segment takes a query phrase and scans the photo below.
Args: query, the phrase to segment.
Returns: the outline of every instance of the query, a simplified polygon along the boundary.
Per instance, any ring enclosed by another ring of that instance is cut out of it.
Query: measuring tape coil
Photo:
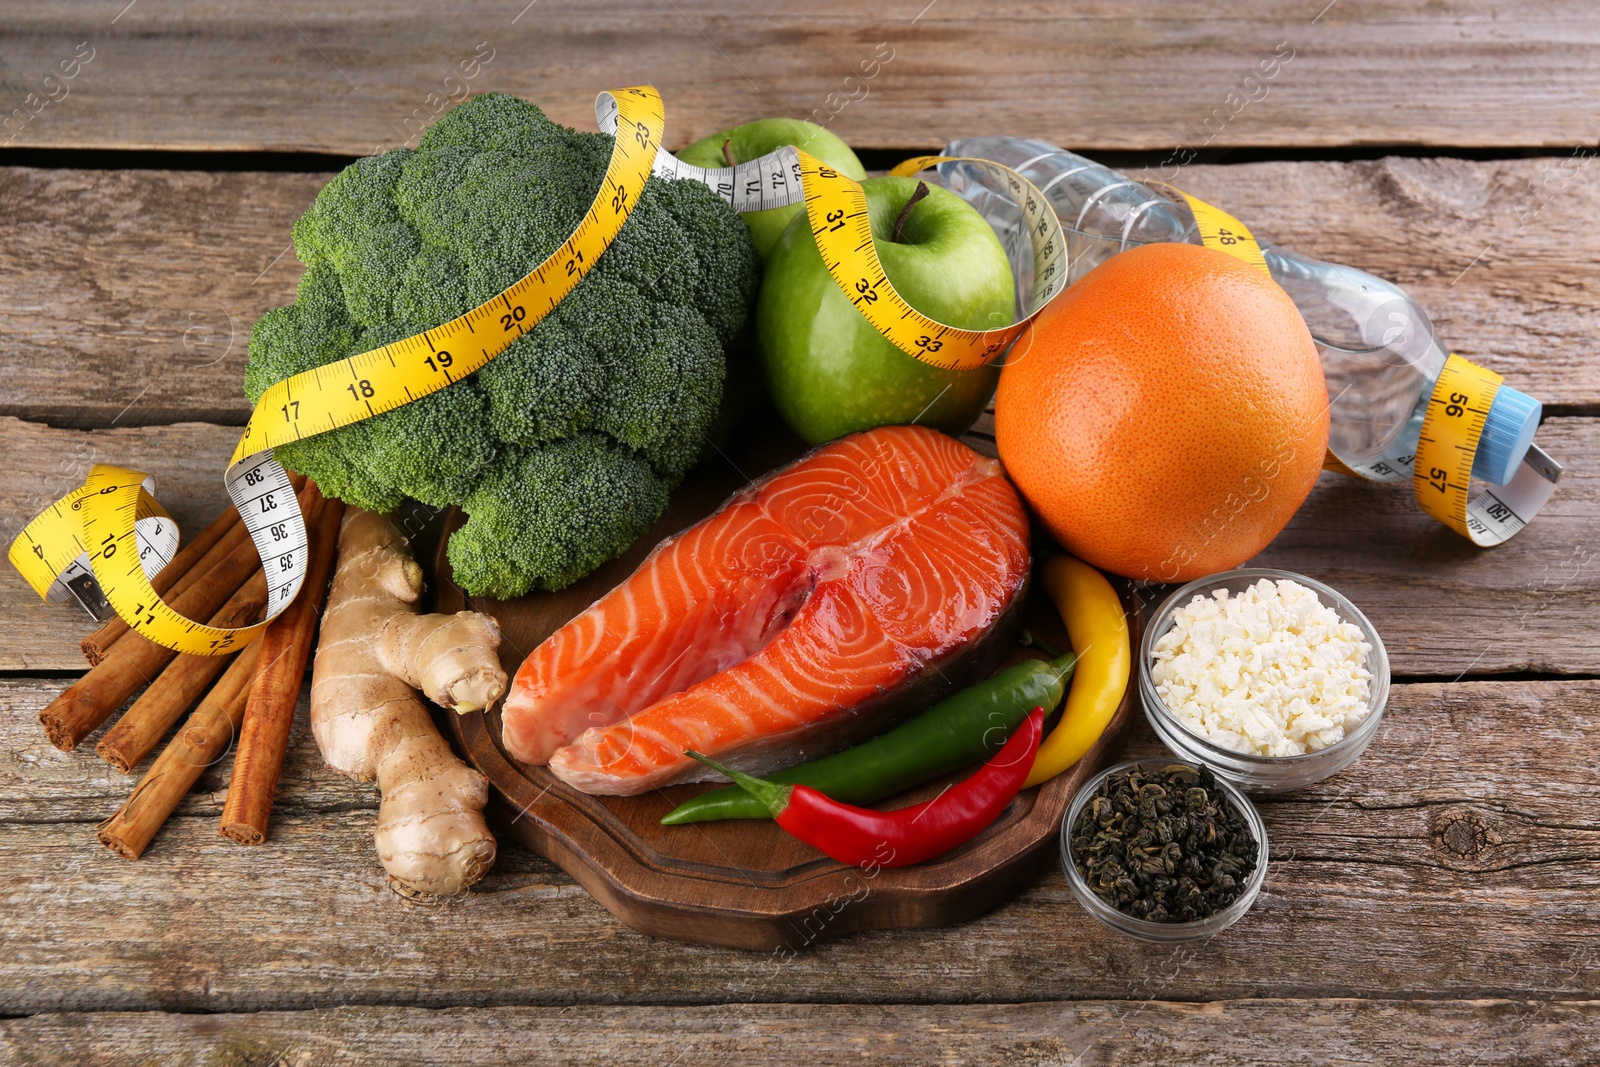
[[[91,558],[82,534],[81,514],[91,491],[86,484],[57,500],[25,527],[10,546],[10,561],[25,575],[33,574],[29,580],[45,599],[55,603],[72,596],[96,619],[105,620],[111,609],[93,572]],[[176,554],[180,538],[178,525],[154,498],[154,479],[144,475],[140,481],[134,515],[134,539],[140,566],[147,578],[153,578]],[[115,554],[122,546],[107,542],[102,546]]]

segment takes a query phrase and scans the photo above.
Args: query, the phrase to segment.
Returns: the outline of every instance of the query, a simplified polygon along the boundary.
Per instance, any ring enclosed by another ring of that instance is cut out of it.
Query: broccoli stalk
[[[504,598],[566,586],[627,549],[663,512],[668,494],[705,451],[722,407],[729,348],[743,329],[756,292],[760,264],[746,227],[727,205],[698,182],[651,178],[616,239],[578,287],[482,371],[391,412],[277,449],[281,463],[314,479],[327,494],[369,510],[390,511],[408,496],[433,505],[460,505],[470,518],[448,549],[456,579],[470,593]],[[488,93],[461,104],[428,130],[417,146],[359,160],[330,181],[294,228],[295,250],[306,267],[294,304],[266,312],[253,329],[244,386],[252,402],[277,381],[438,325],[497,295],[561,245],[592,201],[612,151],[610,136],[578,133],[549,121],[536,106],[512,96]]]

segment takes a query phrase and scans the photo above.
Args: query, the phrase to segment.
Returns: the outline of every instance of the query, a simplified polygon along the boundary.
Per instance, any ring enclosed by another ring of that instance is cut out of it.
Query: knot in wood
[[[1486,829],[1480,821],[1467,817],[1456,817],[1448,821],[1440,832],[1439,837],[1443,845],[1459,855],[1470,856],[1480,851],[1487,844]]]
[[[1492,822],[1489,814],[1470,807],[1453,807],[1435,811],[1430,818],[1430,840],[1435,852],[1446,866],[1479,870],[1494,865],[1493,855],[1496,847],[1504,843],[1504,837]]]

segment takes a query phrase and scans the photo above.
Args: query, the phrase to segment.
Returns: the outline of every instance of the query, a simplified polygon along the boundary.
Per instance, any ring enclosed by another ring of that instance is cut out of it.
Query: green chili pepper
[[[1052,661],[1032,660],[1018,664],[942,701],[914,719],[885,734],[850,749],[766,776],[773,784],[810,786],[834,800],[857,805],[871,803],[996,753],[1034,706],[1052,710],[1059,704],[1076,661],[1070,652]],[[662,824],[673,825],[719,820],[771,818],[769,807],[736,785],[697,795],[662,818]]]

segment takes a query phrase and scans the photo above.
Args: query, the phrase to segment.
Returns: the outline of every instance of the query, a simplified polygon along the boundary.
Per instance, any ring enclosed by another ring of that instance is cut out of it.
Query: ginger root
[[[415,605],[423,589],[423,572],[411,555],[407,538],[384,516],[348,507],[339,536],[337,565],[322,620],[311,693],[311,729],[328,766],[357,780],[376,780],[382,796],[374,838],[379,856],[395,886],[411,894],[442,895],[460,892],[480,879],[493,863],[497,847],[481,813],[487,801],[488,780],[454,754],[416,692],[460,713],[486,708],[505,693],[507,678],[498,661],[499,627],[494,618],[478,613],[416,615]]]

